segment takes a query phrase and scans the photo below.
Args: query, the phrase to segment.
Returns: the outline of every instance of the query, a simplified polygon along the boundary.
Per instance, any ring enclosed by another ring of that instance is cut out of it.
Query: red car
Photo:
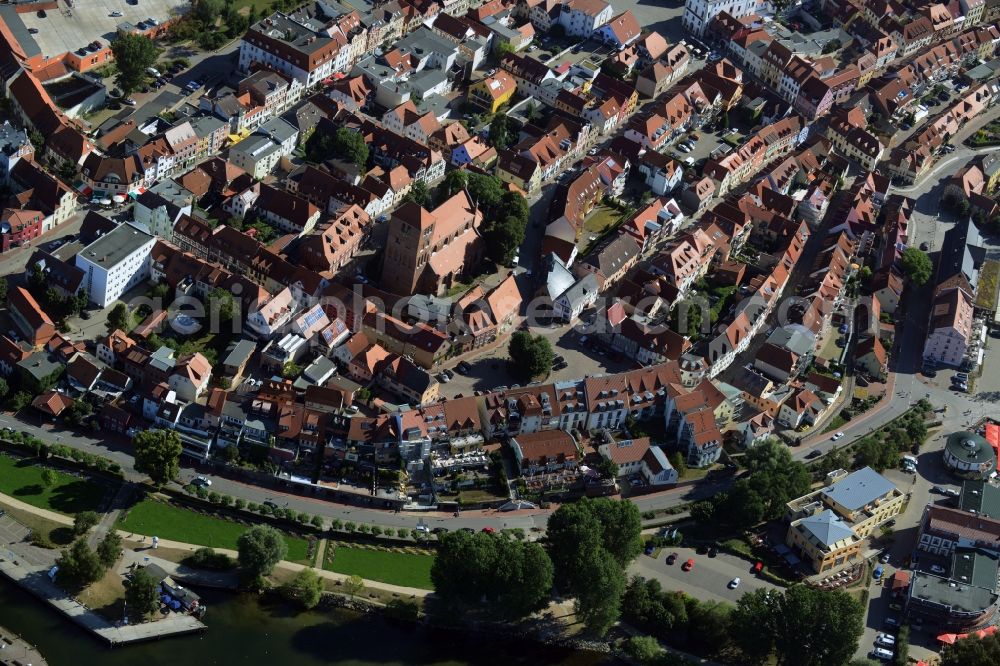
[[[692,570],[694,566],[694,560],[692,559],[688,559],[682,566],[682,570],[686,572]]]
[[[761,561],[757,561],[753,567],[752,569],[753,573],[758,574],[762,571],[763,565]]]
[[[495,529],[492,527],[487,526],[487,527],[482,528],[482,532],[489,534],[491,534],[495,533]]]

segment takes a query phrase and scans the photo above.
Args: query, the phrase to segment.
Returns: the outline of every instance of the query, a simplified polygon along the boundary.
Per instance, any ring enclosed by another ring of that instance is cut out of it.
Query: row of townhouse
[[[751,179],[767,163],[790,152],[802,142],[809,130],[798,116],[793,115],[762,128],[747,138],[742,145],[722,157],[710,158],[704,166],[704,174],[715,182],[715,196],[722,196]]]

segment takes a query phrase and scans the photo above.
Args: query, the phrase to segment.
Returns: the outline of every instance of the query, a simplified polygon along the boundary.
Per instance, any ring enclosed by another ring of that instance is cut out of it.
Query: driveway
[[[681,547],[673,548],[668,547],[661,550],[658,556],[654,558],[643,554],[630,566],[628,573],[658,580],[665,590],[678,590],[702,600],[708,599],[736,603],[744,593],[759,589],[781,590],[778,586],[757,577],[750,572],[752,564],[740,558],[721,552],[714,558],[697,554],[694,549]],[[692,557],[696,563],[691,571],[685,572],[681,569],[683,562]],[[729,589],[727,584],[737,576],[742,580],[738,589]],[[679,556],[673,565],[666,564],[667,555],[677,552]]]

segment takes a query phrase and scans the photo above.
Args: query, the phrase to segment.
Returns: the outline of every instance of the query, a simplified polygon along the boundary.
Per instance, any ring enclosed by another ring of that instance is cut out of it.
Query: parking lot
[[[656,557],[640,555],[630,568],[628,573],[658,580],[665,590],[678,590],[703,600],[707,599],[736,603],[744,593],[758,589],[780,589],[775,585],[755,576],[751,571],[753,565],[745,560],[722,552],[711,558],[706,554],[699,555],[693,548],[669,547],[661,550]],[[690,558],[694,560],[694,567],[689,571],[683,571],[682,564]],[[728,588],[730,582],[739,576],[741,584],[735,589]],[[671,565],[666,564],[666,558],[673,553],[677,553],[677,560]]]
[[[47,10],[43,19],[36,13],[19,14],[26,28],[39,31],[31,36],[43,53],[52,56],[79,49],[100,38],[108,43],[114,38],[118,24],[125,22],[136,24],[150,17],[162,23],[173,15],[186,12],[190,4],[176,0],[151,3],[138,1],[134,4],[128,4],[127,0],[73,0],[71,8],[64,0],[60,0],[58,10]],[[112,12],[120,12],[122,16],[111,16]]]

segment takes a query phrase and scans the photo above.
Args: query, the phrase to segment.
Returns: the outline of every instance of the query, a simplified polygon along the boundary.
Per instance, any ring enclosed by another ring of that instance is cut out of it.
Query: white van
[[[155,78],[160,78],[161,74],[160,73],[156,68],[152,67],[147,67],[146,71],[149,75]]]
[[[891,660],[893,657],[893,652],[889,650],[882,648],[875,648],[870,652],[869,656],[874,659],[886,660]]]

